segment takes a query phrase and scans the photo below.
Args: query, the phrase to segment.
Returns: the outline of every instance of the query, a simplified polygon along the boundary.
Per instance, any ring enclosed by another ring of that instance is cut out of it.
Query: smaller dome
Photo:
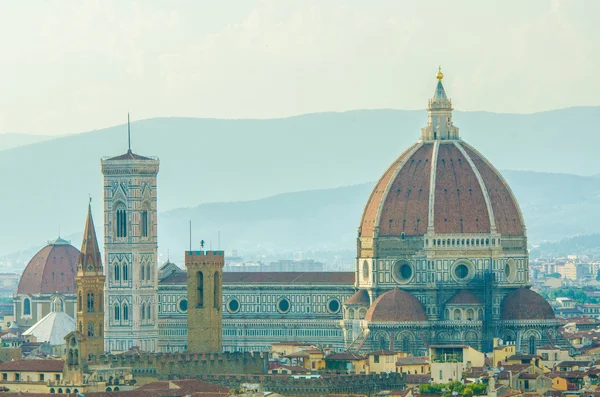
[[[511,292],[503,299],[502,306],[502,320],[544,320],[555,319],[555,315],[553,310],[549,303],[541,296],[535,292],[527,288],[520,288]]]
[[[372,322],[397,322],[428,321],[423,307],[417,298],[408,292],[396,288],[386,292],[377,298],[366,313],[365,320]]]
[[[345,305],[369,306],[370,304],[370,299],[367,291],[363,289],[360,289],[353,294],[344,304]]]
[[[77,264],[80,253],[78,249],[70,245],[68,241],[59,238],[55,240],[50,241],[48,245],[40,250],[29,262],[24,270],[19,282],[17,289],[17,294],[34,294],[75,293],[76,288],[74,279],[77,271]]]
[[[461,290],[446,302],[447,305],[481,305],[482,303],[479,298],[478,298],[470,292],[466,290]]]

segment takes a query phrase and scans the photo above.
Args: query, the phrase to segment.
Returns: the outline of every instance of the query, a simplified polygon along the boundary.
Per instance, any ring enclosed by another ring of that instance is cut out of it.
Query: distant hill
[[[342,113],[323,113],[271,120],[230,120],[175,118],[150,119],[132,123],[133,150],[139,154],[160,156],[159,191],[159,210],[165,211],[212,202],[247,201],[291,191],[302,191],[352,185],[375,180],[408,145],[418,139],[426,118],[425,111],[375,110],[361,110]],[[116,126],[0,151],[0,183],[4,189],[0,201],[0,255],[38,245],[55,236],[59,225],[64,234],[78,233],[83,226],[88,197],[92,193],[96,218],[100,220],[101,200],[101,179],[99,160],[103,156],[120,154],[126,150],[126,126]],[[600,119],[600,107],[566,109],[527,115],[498,114],[479,112],[455,112],[455,124],[460,127],[462,136],[482,152],[500,169],[523,169],[591,175],[597,173],[596,150],[600,143],[600,136],[594,133]],[[577,210],[577,197],[582,196],[584,208],[593,209],[595,204],[592,198],[581,193],[596,186],[581,191],[569,189],[588,184],[588,179],[566,176],[561,192],[548,185],[540,185],[538,190],[529,187],[543,182],[524,180],[526,190],[542,201],[532,201],[530,235],[535,235],[537,216],[543,217],[548,208],[555,204],[553,197],[539,193],[542,188],[561,199],[561,210],[545,222],[548,227],[538,238],[557,238],[585,232],[589,213]],[[334,208],[325,211],[336,215],[336,224],[346,225],[344,237],[355,234],[359,214],[354,210],[346,214],[347,220]],[[307,231],[298,223],[298,235],[315,234],[332,226],[322,223]],[[172,231],[167,227],[169,220],[160,225],[161,249],[165,249],[166,240]],[[582,225],[561,220],[560,213],[585,218]],[[264,230],[282,234],[282,220]],[[361,211],[365,197],[357,197],[355,203]],[[348,240],[325,231],[334,241]],[[266,233],[260,243],[270,244]]]
[[[24,134],[10,133],[0,133],[0,151],[6,150],[18,147],[32,144],[47,141],[56,138],[55,136],[41,135]]]
[[[354,252],[356,234],[363,208],[374,184],[374,182],[347,187],[282,194],[264,199],[244,202],[205,204],[192,208],[168,211],[160,215],[161,247],[169,247],[172,252],[182,252],[188,245],[188,221],[192,220],[195,247],[201,238],[216,244],[218,230],[224,246],[244,251],[311,250],[322,251],[347,249]],[[592,177],[583,177],[571,175],[513,171],[504,171],[503,174],[507,179],[521,205],[526,222],[530,242],[561,239],[566,236],[600,232],[600,181]]]

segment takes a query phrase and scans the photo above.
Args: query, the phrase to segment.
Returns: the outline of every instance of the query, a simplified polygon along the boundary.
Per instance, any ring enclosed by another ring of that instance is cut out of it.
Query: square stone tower
[[[188,318],[187,322],[188,332],[188,351],[203,353],[222,353],[222,270],[224,266],[224,251],[185,251],[185,263],[188,273],[187,284],[188,306]]]
[[[123,351],[135,346],[144,351],[155,352],[158,348],[157,289],[157,176],[159,169],[159,160],[138,155],[129,150],[126,154],[101,160],[104,185],[104,230],[106,279],[105,288],[105,350],[110,351]]]

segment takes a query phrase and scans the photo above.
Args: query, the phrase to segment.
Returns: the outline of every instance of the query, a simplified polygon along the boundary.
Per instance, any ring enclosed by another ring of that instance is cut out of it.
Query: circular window
[[[412,280],[413,276],[413,267],[411,263],[407,261],[403,260],[398,260],[394,265],[392,271],[392,275],[396,282],[402,284],[407,284]]]
[[[516,279],[517,274],[515,261],[512,259],[508,259],[506,263],[504,268],[505,276],[507,282],[514,282]]]
[[[237,313],[240,309],[240,303],[238,299],[234,298],[231,298],[227,303],[226,307],[229,313]]]
[[[178,307],[179,311],[183,313],[187,312],[188,304],[188,303],[187,299],[180,299],[178,303]]]
[[[337,314],[339,312],[340,308],[340,302],[338,299],[334,298],[330,299],[327,304],[327,309],[329,313],[333,314]]]
[[[290,309],[290,303],[288,299],[287,298],[283,298],[279,300],[277,304],[277,310],[281,313],[287,313]]]
[[[466,260],[460,260],[453,263],[451,270],[451,275],[455,281],[463,283],[468,281],[475,275],[475,270],[474,266],[470,261]]]

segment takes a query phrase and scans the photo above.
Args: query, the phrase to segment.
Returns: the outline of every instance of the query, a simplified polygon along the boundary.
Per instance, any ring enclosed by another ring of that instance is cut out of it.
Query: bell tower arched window
[[[92,293],[88,293],[87,296],[87,312],[94,312],[94,294]]]
[[[115,303],[114,308],[114,320],[116,321],[120,321],[121,317],[120,312],[121,314],[120,308],[117,303],[116,305]]]
[[[129,307],[126,302],[125,304],[124,302],[123,307],[123,317],[122,315],[123,321],[129,321]]]
[[[120,276],[120,265],[116,264],[114,266],[114,280],[116,281],[120,281],[121,277]]]
[[[128,266],[127,264],[123,264],[122,267],[122,275],[123,281],[127,281],[128,279]]]
[[[198,273],[197,271],[197,295],[198,293],[197,307],[203,307],[204,305],[204,278],[203,274],[200,270]]]
[[[147,209],[144,209],[141,213],[141,220],[140,224],[141,230],[141,235],[144,239],[145,238],[149,236],[149,214]]]
[[[116,218],[116,238],[123,238],[127,237],[127,216],[126,209],[124,204],[118,204],[115,214]]]
[[[214,277],[214,290],[213,288],[214,296],[214,308],[218,309],[221,307],[220,296],[220,276],[218,272],[215,272]]]

